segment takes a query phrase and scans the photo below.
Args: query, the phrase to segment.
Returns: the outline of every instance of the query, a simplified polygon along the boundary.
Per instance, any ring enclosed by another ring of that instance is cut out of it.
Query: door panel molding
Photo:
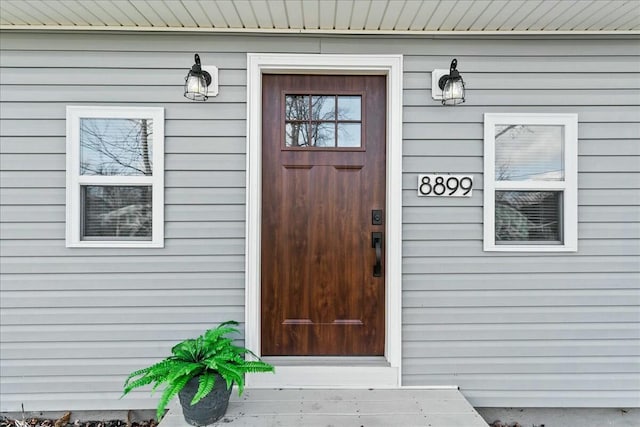
[[[246,221],[245,346],[260,356],[260,344],[261,210],[262,169],[261,135],[262,73],[311,74],[374,74],[387,76],[387,135],[386,220],[385,224],[386,248],[385,278],[386,282],[385,357],[390,366],[376,369],[387,369],[383,384],[364,367],[353,366],[348,384],[342,384],[346,378],[337,373],[330,378],[324,380],[336,387],[345,386],[376,386],[399,387],[401,383],[401,335],[402,191],[402,55],[348,55],[258,54],[248,53],[247,58],[247,112]],[[262,383],[274,386],[309,387],[314,385],[304,377],[311,371],[308,366],[292,367],[287,366],[284,377],[277,375],[265,382],[261,381],[263,376],[247,376],[247,386],[260,387]]]

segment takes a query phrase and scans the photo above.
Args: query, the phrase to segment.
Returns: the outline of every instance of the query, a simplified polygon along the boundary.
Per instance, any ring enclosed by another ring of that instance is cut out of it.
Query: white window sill
[[[577,247],[575,247],[564,245],[488,245],[484,247],[484,252],[577,252]]]
[[[143,241],[137,242],[139,241],[83,241],[79,242],[67,243],[66,247],[69,248],[163,248],[164,244],[161,242]]]

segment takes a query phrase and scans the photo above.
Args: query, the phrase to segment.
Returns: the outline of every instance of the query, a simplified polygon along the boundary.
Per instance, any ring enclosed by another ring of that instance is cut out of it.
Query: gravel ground
[[[521,423],[515,422],[511,424],[503,423],[502,421],[498,420],[497,420],[492,423],[488,425],[491,427],[522,427]],[[544,425],[540,426],[543,427],[544,427]]]
[[[144,421],[115,420],[104,420],[86,421],[72,420],[70,411],[68,412],[58,419],[36,418],[13,419],[5,417],[0,418],[0,427],[157,427],[158,423],[155,419]]]

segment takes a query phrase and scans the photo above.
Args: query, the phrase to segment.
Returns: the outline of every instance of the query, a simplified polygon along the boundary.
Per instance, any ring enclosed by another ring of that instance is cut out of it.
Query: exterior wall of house
[[[638,38],[449,38],[129,34],[4,32],[0,38],[1,234],[1,411],[40,410],[153,408],[157,401],[144,390],[119,401],[126,374],[165,356],[174,343],[227,319],[244,319],[246,52],[404,54],[403,311],[403,384],[407,386],[457,384],[475,406],[575,406],[608,407],[640,406],[640,142],[640,59]],[[98,249],[65,247],[65,110],[67,105],[156,106],[165,107],[165,247],[161,249]],[[482,228],[483,114],[489,112],[550,112],[579,114],[579,249],[577,253],[483,253]],[[454,199],[417,198],[417,173],[473,173],[476,185],[472,198]],[[204,103],[191,103],[183,97],[181,84],[196,51],[203,62],[220,68],[220,95]],[[468,87],[467,104],[453,108],[442,107],[430,96],[430,72],[437,68],[447,68],[454,56]]]

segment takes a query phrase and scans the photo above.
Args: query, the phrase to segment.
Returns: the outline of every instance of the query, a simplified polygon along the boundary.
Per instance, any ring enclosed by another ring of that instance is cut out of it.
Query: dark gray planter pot
[[[227,409],[231,392],[232,389],[227,389],[226,381],[217,373],[213,390],[206,396],[194,405],[190,404],[198,389],[199,384],[198,377],[192,378],[178,394],[185,420],[190,424],[196,426],[204,426],[212,424],[224,416]]]

